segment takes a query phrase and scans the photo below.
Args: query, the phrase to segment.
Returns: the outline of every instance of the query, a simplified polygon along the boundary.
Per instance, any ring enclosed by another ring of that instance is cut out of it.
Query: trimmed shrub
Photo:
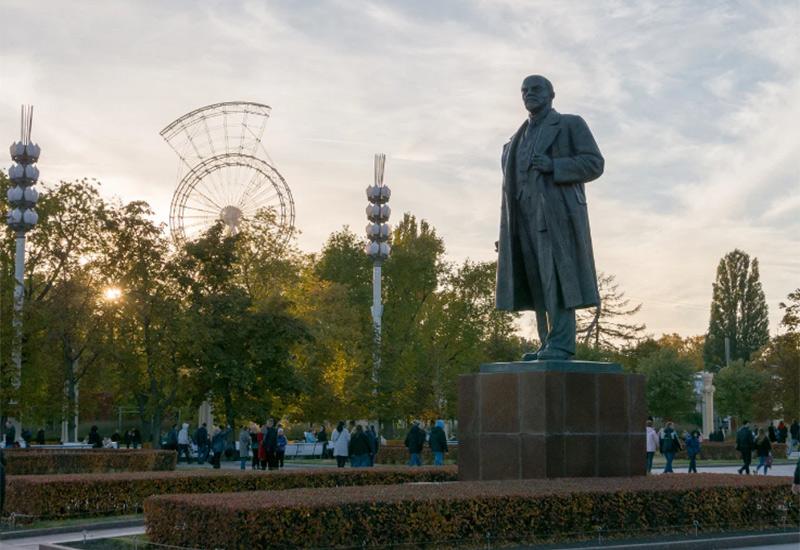
[[[358,547],[404,544],[449,545],[481,545],[488,541],[524,544],[572,540],[625,535],[690,532],[697,526],[702,532],[724,529],[762,529],[777,525],[798,523],[798,497],[791,495],[789,478],[703,474],[688,476],[660,476],[629,478],[595,478],[490,482],[458,482],[437,484],[290,490],[279,493],[260,492],[207,495],[168,495],[152,497],[145,501],[145,523],[150,542],[188,547],[232,549],[237,548]],[[207,526],[225,526],[214,530]]]
[[[408,450],[405,446],[389,445],[382,445],[379,450],[375,461],[380,464],[404,464],[408,463],[410,456]],[[458,458],[458,445],[450,445],[449,450],[445,455],[445,460],[451,460],[457,462]],[[433,455],[428,446],[423,449],[422,458],[423,464],[433,464]]]
[[[383,468],[298,470],[275,472],[206,470],[112,474],[39,476],[9,476],[4,511],[39,518],[63,518],[76,516],[128,514],[141,512],[145,498],[154,495],[181,493],[213,493],[243,491],[278,491],[291,488],[312,487],[332,487],[352,485],[383,485],[414,482],[432,482],[453,481],[457,479],[457,469],[453,467],[431,468]]]
[[[703,441],[701,445],[699,460],[733,460],[737,461],[741,459],[741,454],[735,449],[736,445],[734,441],[719,442]],[[784,444],[772,443],[772,453],[775,458],[786,458],[788,447]],[[676,454],[676,458],[681,459],[688,459],[685,449]]]
[[[39,450],[35,449],[10,449],[5,452],[7,462],[6,473],[10,475],[37,475],[83,473],[150,471],[162,471],[175,470],[177,455],[175,451],[163,450],[138,450],[82,449],[77,450],[47,449]]]

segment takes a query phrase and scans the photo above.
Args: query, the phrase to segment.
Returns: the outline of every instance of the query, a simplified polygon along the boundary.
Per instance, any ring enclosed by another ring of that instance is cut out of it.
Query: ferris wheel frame
[[[225,153],[208,158],[196,165],[184,175],[177,187],[171,200],[169,218],[172,237],[175,242],[182,246],[187,240],[187,235],[185,221],[185,212],[189,198],[193,192],[202,195],[197,188],[202,180],[216,171],[226,167],[246,167],[258,172],[271,184],[279,203],[280,208],[277,212],[276,226],[280,233],[281,244],[288,242],[294,230],[295,214],[294,200],[290,188],[281,174],[270,164],[264,160],[252,155],[236,153]],[[227,206],[216,204],[210,197],[204,197],[221,211]],[[251,183],[244,192],[243,199],[247,197],[248,193],[255,193]]]

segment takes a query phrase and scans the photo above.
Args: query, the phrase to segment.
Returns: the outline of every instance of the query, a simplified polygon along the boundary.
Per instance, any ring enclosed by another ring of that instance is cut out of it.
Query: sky
[[[104,197],[147,201],[164,223],[178,181],[177,156],[158,134],[168,123],[193,109],[222,101],[253,101],[273,107],[262,142],[295,197],[299,247],[307,252],[319,251],[329,234],[346,224],[360,233],[365,223],[365,187],[372,182],[374,153],[387,153],[385,182],[391,187],[393,218],[406,211],[429,221],[445,241],[448,261],[494,260],[500,210],[500,150],[526,116],[518,92],[525,75],[544,74],[555,84],[555,109],[586,119],[605,157],[605,175],[586,186],[597,269],[614,275],[628,298],[644,305],[638,317],[650,333],[702,334],[706,331],[716,265],[724,254],[737,247],[758,258],[773,334],[778,330],[779,302],[800,285],[800,33],[800,2],[788,1],[613,1],[409,0],[390,2],[354,0],[306,1],[0,1],[5,23],[0,38],[0,131],[10,142],[19,135],[19,105],[34,104],[33,139],[42,146],[41,179],[47,183],[86,177],[99,179]]]

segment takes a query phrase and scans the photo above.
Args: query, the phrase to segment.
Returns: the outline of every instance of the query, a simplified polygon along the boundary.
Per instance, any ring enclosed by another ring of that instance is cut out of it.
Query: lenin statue
[[[576,309],[600,306],[584,184],[598,178],[603,172],[604,160],[585,121],[579,116],[559,113],[551,107],[555,94],[551,81],[535,74],[524,79],[520,92],[529,116],[504,147],[502,153],[503,184],[496,287],[496,309],[511,311],[535,310],[540,346],[538,352],[525,354],[524,360],[569,360],[574,355],[576,338]]]

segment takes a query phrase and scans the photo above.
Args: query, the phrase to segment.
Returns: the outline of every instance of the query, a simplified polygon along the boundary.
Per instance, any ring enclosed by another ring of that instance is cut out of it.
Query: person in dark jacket
[[[421,455],[426,439],[426,433],[420,426],[419,421],[415,420],[405,439],[405,445],[409,451],[410,457],[408,464],[410,466],[422,466]]]
[[[262,446],[266,457],[268,471],[269,470],[276,470],[278,467],[277,457],[278,443],[278,435],[274,419],[269,418],[263,432]]]
[[[789,430],[790,437],[791,441],[791,446],[789,450],[790,453],[794,451],[800,440],[800,425],[796,419],[794,419],[791,424]]]
[[[132,440],[132,444],[134,449],[139,449],[142,445],[142,436],[140,431],[138,428],[134,428],[132,434],[133,435]]]
[[[44,445],[45,443],[45,431],[42,427],[37,431],[36,438],[36,443],[40,445]]]
[[[203,424],[196,429],[194,436],[194,441],[197,446],[197,456],[198,464],[202,464],[207,461],[209,453],[209,436],[206,423],[201,423]]]
[[[777,432],[773,422],[771,420],[770,422],[767,434],[769,439],[771,443],[777,442]]]
[[[352,467],[370,467],[370,450],[371,452],[370,440],[364,431],[362,425],[356,425],[349,443],[349,454]]]
[[[442,419],[436,421],[435,426],[431,429],[429,441],[430,446],[434,459],[434,465],[439,466],[444,465],[444,454],[448,452],[447,439],[444,427],[445,425]]]
[[[758,435],[755,440],[754,444],[754,448],[759,459],[755,472],[757,476],[759,469],[763,467],[763,472],[765,476],[771,464],[771,452],[772,448],[771,441],[763,428],[758,430]]]
[[[328,436],[324,423],[320,428],[316,435],[317,442],[322,443],[321,459],[327,458],[329,453],[328,452]]]
[[[170,429],[165,438],[164,449],[167,449],[177,451],[178,445],[178,434],[177,425],[173,424]]]
[[[739,475],[745,472],[749,475],[750,473],[750,466],[752,458],[752,453],[754,445],[754,441],[753,434],[749,426],[749,422],[745,419],[742,426],[737,432],[736,439],[736,450],[739,451],[742,458],[743,463],[742,467],[738,470]]]
[[[686,436],[685,442],[685,446],[689,460],[689,464],[688,473],[697,473],[696,459],[700,452],[701,448],[700,435],[697,430],[694,430]]]
[[[788,428],[783,420],[781,420],[778,425],[777,430],[778,443],[782,444],[786,443],[788,432]]]
[[[284,434],[283,428],[277,428],[277,441],[276,456],[277,468],[284,468],[284,461],[286,448],[288,441]]]
[[[376,460],[379,447],[379,440],[377,434],[375,430],[374,425],[370,425],[368,429],[365,432],[368,438],[370,443],[369,466],[374,466]]]
[[[88,444],[92,445],[93,448],[102,448],[103,444],[102,443],[102,438],[99,433],[96,425],[91,426],[87,441]]]
[[[16,440],[16,429],[13,423],[9,420],[7,420],[5,426],[5,448],[11,448],[15,446]]]
[[[221,459],[227,445],[227,435],[231,432],[231,428],[229,425],[225,430],[215,429],[215,432],[211,440],[212,462],[212,467],[218,470],[221,466]]]
[[[253,423],[250,427],[250,435],[251,439],[250,448],[252,452],[251,468],[255,470],[259,469],[259,457],[258,453],[259,445],[259,432],[257,424]]]
[[[666,461],[665,467],[663,473],[674,473],[672,463],[676,453],[681,450],[679,438],[672,422],[668,422],[662,431],[660,439],[660,452],[665,457]]]

